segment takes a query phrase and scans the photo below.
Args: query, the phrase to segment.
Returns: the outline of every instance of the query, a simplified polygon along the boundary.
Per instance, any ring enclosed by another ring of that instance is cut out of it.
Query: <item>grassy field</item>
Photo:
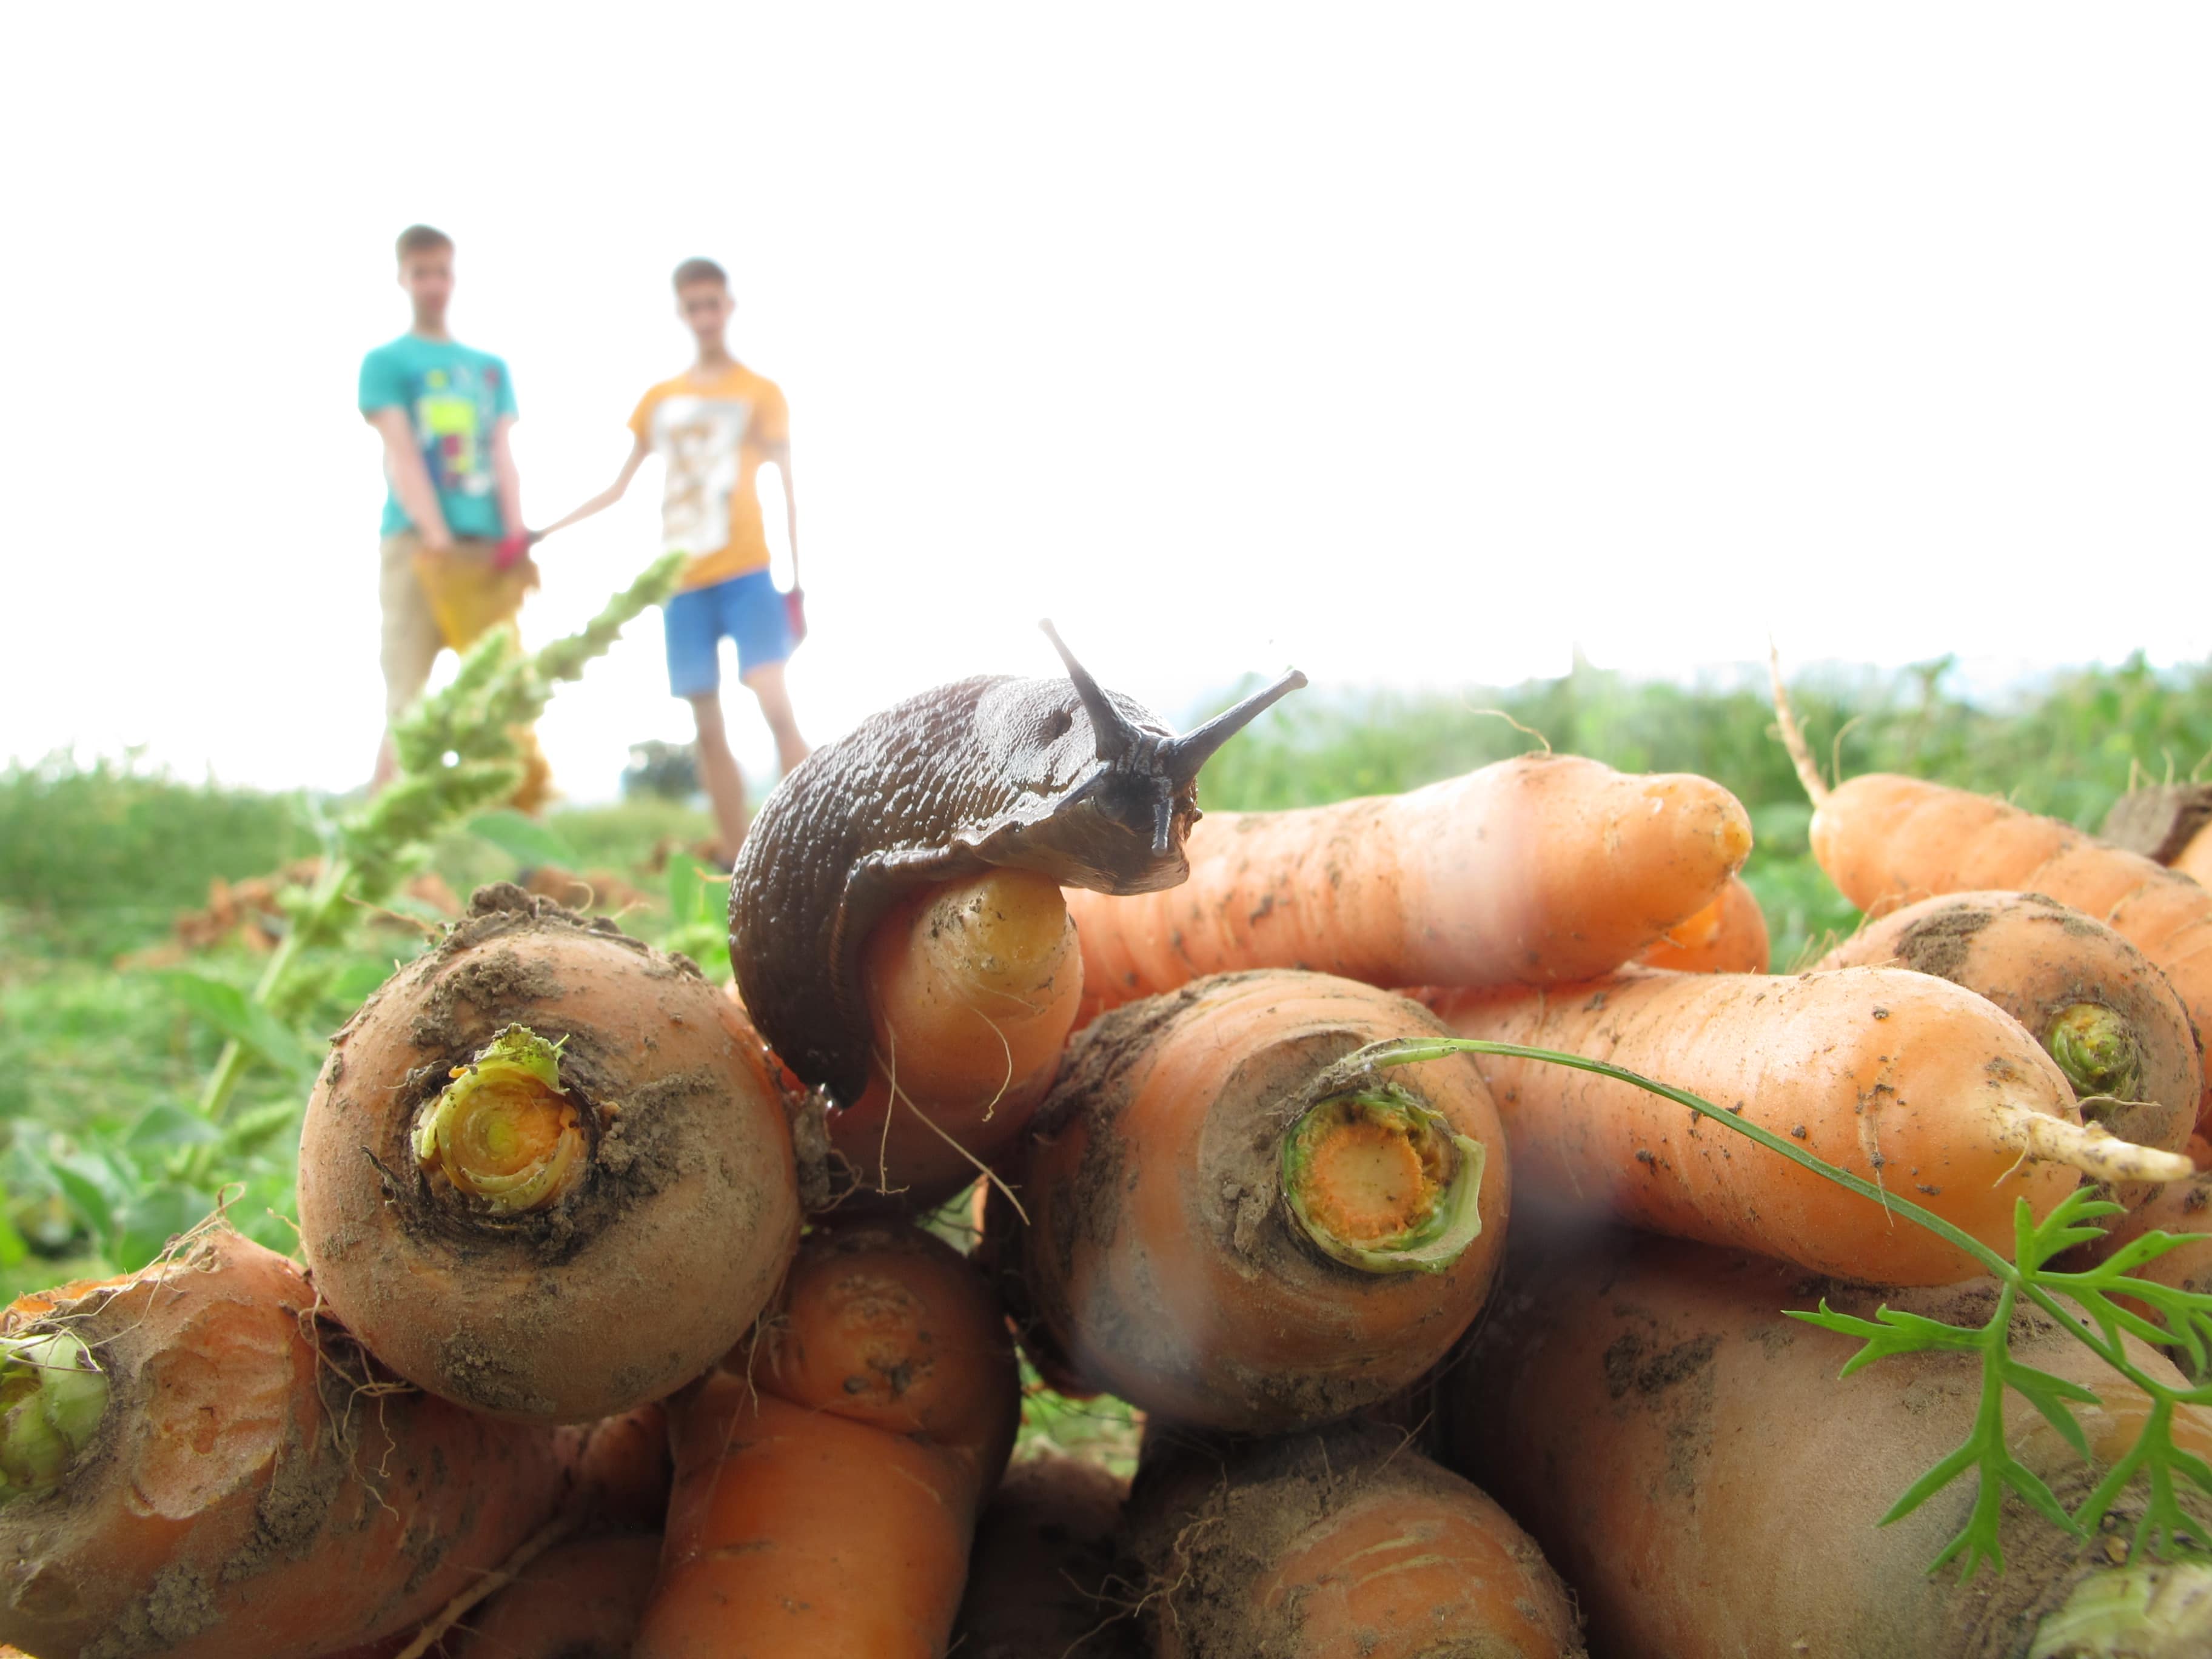
[[[219,1122],[198,1112],[199,1094],[241,993],[258,976],[271,933],[237,929],[204,950],[179,945],[175,919],[210,902],[211,884],[236,884],[319,851],[331,803],[185,784],[118,763],[52,763],[0,772],[0,1289],[8,1292],[140,1264],[222,1195],[238,1225],[288,1249],[297,1115],[325,1033],[430,933],[446,895],[548,863],[588,876],[633,931],[714,961],[720,894],[684,850],[708,828],[696,807],[653,799],[550,813],[541,825],[495,817],[435,844],[412,895],[360,919],[345,946],[317,953],[307,965],[314,994],[296,1030],[261,1030],[241,1087]],[[1539,739],[1633,770],[1700,770],[1733,788],[1752,811],[1759,843],[1747,873],[1771,920],[1778,969],[1798,963],[1856,919],[1811,864],[1804,839],[1810,811],[1771,733],[1771,715],[1756,684],[1637,684],[1583,668],[1567,678],[1457,696],[1296,697],[1224,752],[1207,771],[1204,799],[1215,807],[1267,808],[1409,787],[1531,748]],[[2185,775],[2212,750],[2212,667],[2160,675],[2138,664],[2063,677],[2011,708],[1985,708],[1948,695],[1939,663],[1899,675],[1861,674],[1799,687],[1800,710],[1823,757],[1839,745],[1844,770],[1905,770],[1990,792],[2093,827],[2136,771]]]

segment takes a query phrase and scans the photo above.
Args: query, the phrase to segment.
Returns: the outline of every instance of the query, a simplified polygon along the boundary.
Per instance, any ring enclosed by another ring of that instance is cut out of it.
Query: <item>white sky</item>
[[[1791,657],[1902,663],[1948,651],[2005,667],[2206,653],[2207,428],[2212,380],[2211,12],[2199,6],[740,6],[508,7],[11,7],[0,24],[4,61],[7,532],[0,552],[0,757],[138,744],[189,775],[343,788],[366,773],[380,716],[374,580],[379,455],[352,403],[360,354],[406,325],[389,242],[416,219],[459,239],[455,332],[513,364],[526,517],[545,522],[612,477],[637,393],[687,360],[666,273],[695,252],[729,264],[741,301],[732,345],[790,395],[812,637],[791,671],[803,724],[817,742],[894,697],[972,671],[1051,672],[1034,619],[1048,613],[1106,682],[1173,714],[1241,672],[1298,665],[1325,684],[1499,682],[1564,670],[1573,641],[1601,665],[1662,674],[1759,655],[1771,626]],[[580,799],[608,795],[632,740],[690,736],[649,616],[545,723],[560,781]],[[549,544],[525,633],[541,641],[585,617],[656,547],[658,464],[618,510]],[[727,684],[749,766],[772,753],[747,696]]]

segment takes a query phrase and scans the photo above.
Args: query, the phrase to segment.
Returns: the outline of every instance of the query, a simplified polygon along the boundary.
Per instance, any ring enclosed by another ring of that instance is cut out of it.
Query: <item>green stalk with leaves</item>
[[[511,793],[523,776],[514,732],[540,717],[559,683],[578,680],[589,662],[607,651],[628,622],[671,593],[682,560],[672,554],[655,562],[579,632],[526,655],[518,649],[511,629],[495,628],[469,650],[451,684],[418,702],[392,730],[399,774],[393,782],[335,829],[332,852],[315,884],[292,909],[291,927],[270,957],[245,1007],[284,1017],[297,1013],[313,994],[299,972],[304,950],[340,943],[362,910],[381,904],[398,887],[428,843],[448,828]],[[210,1123],[221,1123],[252,1053],[252,1032],[231,1034],[199,1097],[199,1112]],[[216,1154],[216,1143],[196,1147],[186,1161],[191,1175],[204,1179]]]
[[[452,684],[419,702],[394,727],[398,777],[351,815],[323,826],[325,856],[314,881],[283,896],[289,924],[250,989],[211,975],[176,969],[149,975],[192,1021],[222,1034],[224,1044],[194,1099],[163,1100],[116,1126],[80,1127],[64,1141],[16,1141],[11,1155],[23,1176],[58,1194],[71,1223],[90,1236],[90,1253],[76,1265],[84,1273],[137,1268],[210,1211],[219,1179],[233,1194],[237,1224],[270,1244],[289,1245],[289,1229],[273,1215],[289,1211],[293,1175],[288,1142],[319,1062],[319,1026],[368,995],[390,972],[391,962],[364,959],[356,946],[372,912],[415,904],[398,891],[437,838],[463,823],[535,831],[538,826],[513,814],[477,815],[512,792],[521,775],[513,731],[538,718],[558,684],[575,680],[629,621],[671,592],[680,560],[659,559],[576,634],[524,654],[508,629],[495,629],[465,654]],[[0,1232],[0,1268],[21,1248]]]

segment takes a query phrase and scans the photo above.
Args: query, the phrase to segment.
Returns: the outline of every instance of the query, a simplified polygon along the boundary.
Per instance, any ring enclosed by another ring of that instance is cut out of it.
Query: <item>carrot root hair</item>
[[[1790,704],[1782,674],[1778,647],[1770,642],[1769,668],[1779,735],[1804,789],[1815,807],[1825,802],[1832,790],[1824,780]]]
[[[2094,1121],[2079,1124],[2041,1112],[2008,1105],[1997,1108],[1995,1134],[2001,1143],[2015,1148],[2025,1157],[2070,1165],[2100,1181],[2111,1182],[2160,1182],[2188,1179],[2196,1168],[2187,1155],[2143,1146],[2120,1138]]]

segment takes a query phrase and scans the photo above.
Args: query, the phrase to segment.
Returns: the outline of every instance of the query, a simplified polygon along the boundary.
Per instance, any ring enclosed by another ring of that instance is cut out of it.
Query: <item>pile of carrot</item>
[[[1047,782],[1085,808],[1069,864],[1012,808],[985,835],[867,854],[867,870],[928,870],[790,974],[852,988],[849,1009],[757,994],[781,963],[747,957],[746,1002],[680,959],[513,886],[494,886],[334,1036],[304,1123],[297,1263],[210,1221],[141,1273],[25,1297],[0,1317],[0,1641],[36,1658],[878,1659],[1792,1654],[2053,1655],[2093,1623],[2104,1652],[2212,1652],[2212,1583],[2008,1518],[2006,1588],[1969,1590],[1921,1573],[1944,1511],[1880,1530],[1881,1511],[1972,1419],[1972,1359],[1943,1352],[1838,1384],[1852,1344],[1783,1310],[1970,1307],[1986,1296],[1965,1252],[1673,1102],[1588,1071],[1442,1046],[1454,1035],[1569,1053],[1686,1090],[2009,1254],[2016,1206],[2043,1217],[2087,1181],[2126,1207],[2105,1249],[2152,1224],[2209,1236],[2158,1267],[2173,1284],[2212,1280],[2206,1054],[2212,899],[2191,876],[2017,810],[1913,779],[1818,780],[1813,846],[1839,888],[1877,919],[1802,973],[1771,975],[1743,807],[1712,781],[1528,756],[1403,795],[1289,812],[1199,816],[1174,743],[1075,671],[1081,698],[970,699],[1020,744],[1060,744]],[[1133,1472],[1016,1440],[1048,1393],[1127,1401],[1145,1430]],[[2024,1358],[2105,1397],[2085,1421],[2094,1459],[2147,1407],[2081,1370],[2084,1350],[2038,1328]],[[850,812],[854,758],[794,770],[782,819]],[[2063,1482],[2067,1446],[2020,1412],[2014,1455]],[[1386,1073],[1351,1059],[1376,1042],[1440,1045]],[[2212,1414],[2182,1406],[2175,1441],[2212,1455]],[[1072,772],[1097,720],[1098,781]],[[765,890],[738,914],[788,915]],[[2178,1376],[2138,1345],[2141,1376]]]

